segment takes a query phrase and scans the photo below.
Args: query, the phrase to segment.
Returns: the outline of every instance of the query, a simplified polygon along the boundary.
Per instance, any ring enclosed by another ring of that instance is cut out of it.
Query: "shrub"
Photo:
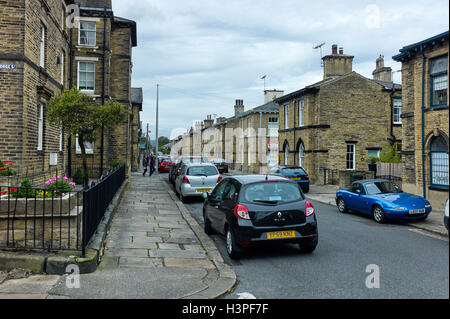
[[[84,176],[83,172],[81,168],[78,168],[74,176],[73,177],[73,181],[77,184],[83,184]]]
[[[15,171],[10,167],[13,163],[11,162],[7,162],[5,163],[0,160],[0,176],[10,176],[15,175],[18,173]]]
[[[401,157],[399,153],[398,155],[397,149],[397,145],[395,142],[393,145],[389,146],[383,148],[380,155],[380,161],[384,163],[400,163],[401,161]]]
[[[15,188],[11,187],[9,192],[13,198],[31,198],[35,196],[35,192],[33,188],[33,184],[31,182],[28,178],[26,178],[22,180],[20,188]]]

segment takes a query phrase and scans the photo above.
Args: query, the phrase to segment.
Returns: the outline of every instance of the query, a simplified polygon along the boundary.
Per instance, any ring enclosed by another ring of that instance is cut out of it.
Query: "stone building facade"
[[[448,197],[449,187],[449,164],[448,160],[449,144],[449,106],[448,79],[449,31],[443,33],[422,41],[403,47],[393,59],[402,63],[403,107],[402,119],[403,123],[402,139],[403,143],[402,157],[403,161],[403,189],[408,192],[414,193],[425,197],[430,201],[434,209],[442,209]]]
[[[131,170],[136,173],[139,169],[140,158],[139,153],[139,141],[142,135],[142,130],[140,118],[140,113],[143,109],[143,92],[142,88],[132,88],[131,93],[132,114],[131,135]]]
[[[369,79],[353,71],[352,66],[353,56],[344,54],[342,49],[338,52],[337,45],[333,45],[331,54],[323,57],[324,67],[324,80],[283,96],[275,100],[279,106],[280,129],[279,134],[279,165],[300,165],[305,169],[313,182],[320,183],[337,182],[341,170],[349,174],[368,171],[368,157],[378,156],[383,146],[395,143],[401,144],[401,121],[394,121],[394,103],[396,106],[395,115],[401,114],[401,86],[389,81],[391,77],[379,74],[391,73],[390,68],[385,68],[381,56],[377,61],[377,65],[374,75],[375,79]]]
[[[54,94],[60,93],[67,86],[69,77],[68,66],[69,41],[68,30],[65,25],[65,16],[66,7],[70,1],[56,0],[36,0],[32,1],[18,0],[4,0],[0,6],[0,160],[13,162],[13,168],[20,174],[19,178],[27,176],[37,184],[41,183],[55,172],[64,170],[67,163],[66,140],[59,128],[50,125],[46,117],[46,104]]]
[[[130,113],[123,123],[110,130],[104,127],[96,133],[95,143],[86,143],[88,168],[90,176],[97,177],[103,174],[116,163],[124,163],[128,166],[127,173],[136,168],[137,159],[133,157],[137,151],[136,131],[138,128],[134,122],[136,109],[133,110],[131,81],[132,71],[132,49],[137,46],[136,22],[115,16],[112,7],[111,0],[98,0],[94,1],[74,0],[80,9],[80,19],[69,32],[72,46],[72,53],[70,70],[72,75],[69,87],[77,87],[80,91],[88,94],[102,102],[110,99],[114,99],[123,105]],[[70,171],[73,175],[76,169],[82,167],[81,151],[77,138],[73,137],[69,143],[69,161],[68,166]]]

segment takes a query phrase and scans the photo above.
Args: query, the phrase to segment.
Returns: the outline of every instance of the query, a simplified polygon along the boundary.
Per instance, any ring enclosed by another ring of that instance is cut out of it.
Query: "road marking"
[[[242,293],[238,293],[237,296],[238,294],[238,299],[257,299],[253,294],[246,292]]]
[[[443,236],[441,235],[433,234],[429,232],[422,230],[410,228],[408,228],[408,230],[416,233],[430,237],[444,241],[448,242],[449,241],[448,237]]]

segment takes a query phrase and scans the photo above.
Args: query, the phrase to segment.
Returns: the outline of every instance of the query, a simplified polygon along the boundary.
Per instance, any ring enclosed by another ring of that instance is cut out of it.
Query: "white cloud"
[[[288,93],[320,80],[322,76],[319,51],[312,49],[314,45],[324,42],[323,54],[328,54],[334,42],[345,49],[345,53],[355,55],[353,70],[371,78],[376,58],[382,53],[385,57],[385,64],[398,71],[401,65],[390,58],[404,46],[448,30],[448,2],[443,0],[427,0],[369,1],[351,0],[344,2],[331,1],[265,0],[261,1],[241,0],[216,1],[212,0],[113,0],[113,8],[116,15],[137,21],[138,47],[133,49],[133,86],[144,88],[144,111],[141,116],[144,123],[149,122],[153,133],[155,124],[156,84],[160,83],[160,135],[169,136],[173,128],[189,128],[195,120],[203,120],[209,114],[220,116],[232,116],[235,99],[243,99],[246,109],[260,105],[263,101],[263,82],[260,77],[267,74],[266,85],[267,89],[280,89]],[[367,28],[367,9],[372,4],[379,8],[379,28]],[[401,76],[397,73],[394,78],[399,81]]]

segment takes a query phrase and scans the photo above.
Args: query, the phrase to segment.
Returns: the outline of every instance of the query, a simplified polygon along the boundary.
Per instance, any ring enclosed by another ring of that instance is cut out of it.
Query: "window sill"
[[[449,108],[449,106],[444,104],[442,105],[436,105],[426,108],[425,108],[424,112],[427,112],[437,110],[444,110]]]
[[[442,191],[448,192],[449,190],[449,186],[439,185],[430,185],[428,188],[429,190]]]

